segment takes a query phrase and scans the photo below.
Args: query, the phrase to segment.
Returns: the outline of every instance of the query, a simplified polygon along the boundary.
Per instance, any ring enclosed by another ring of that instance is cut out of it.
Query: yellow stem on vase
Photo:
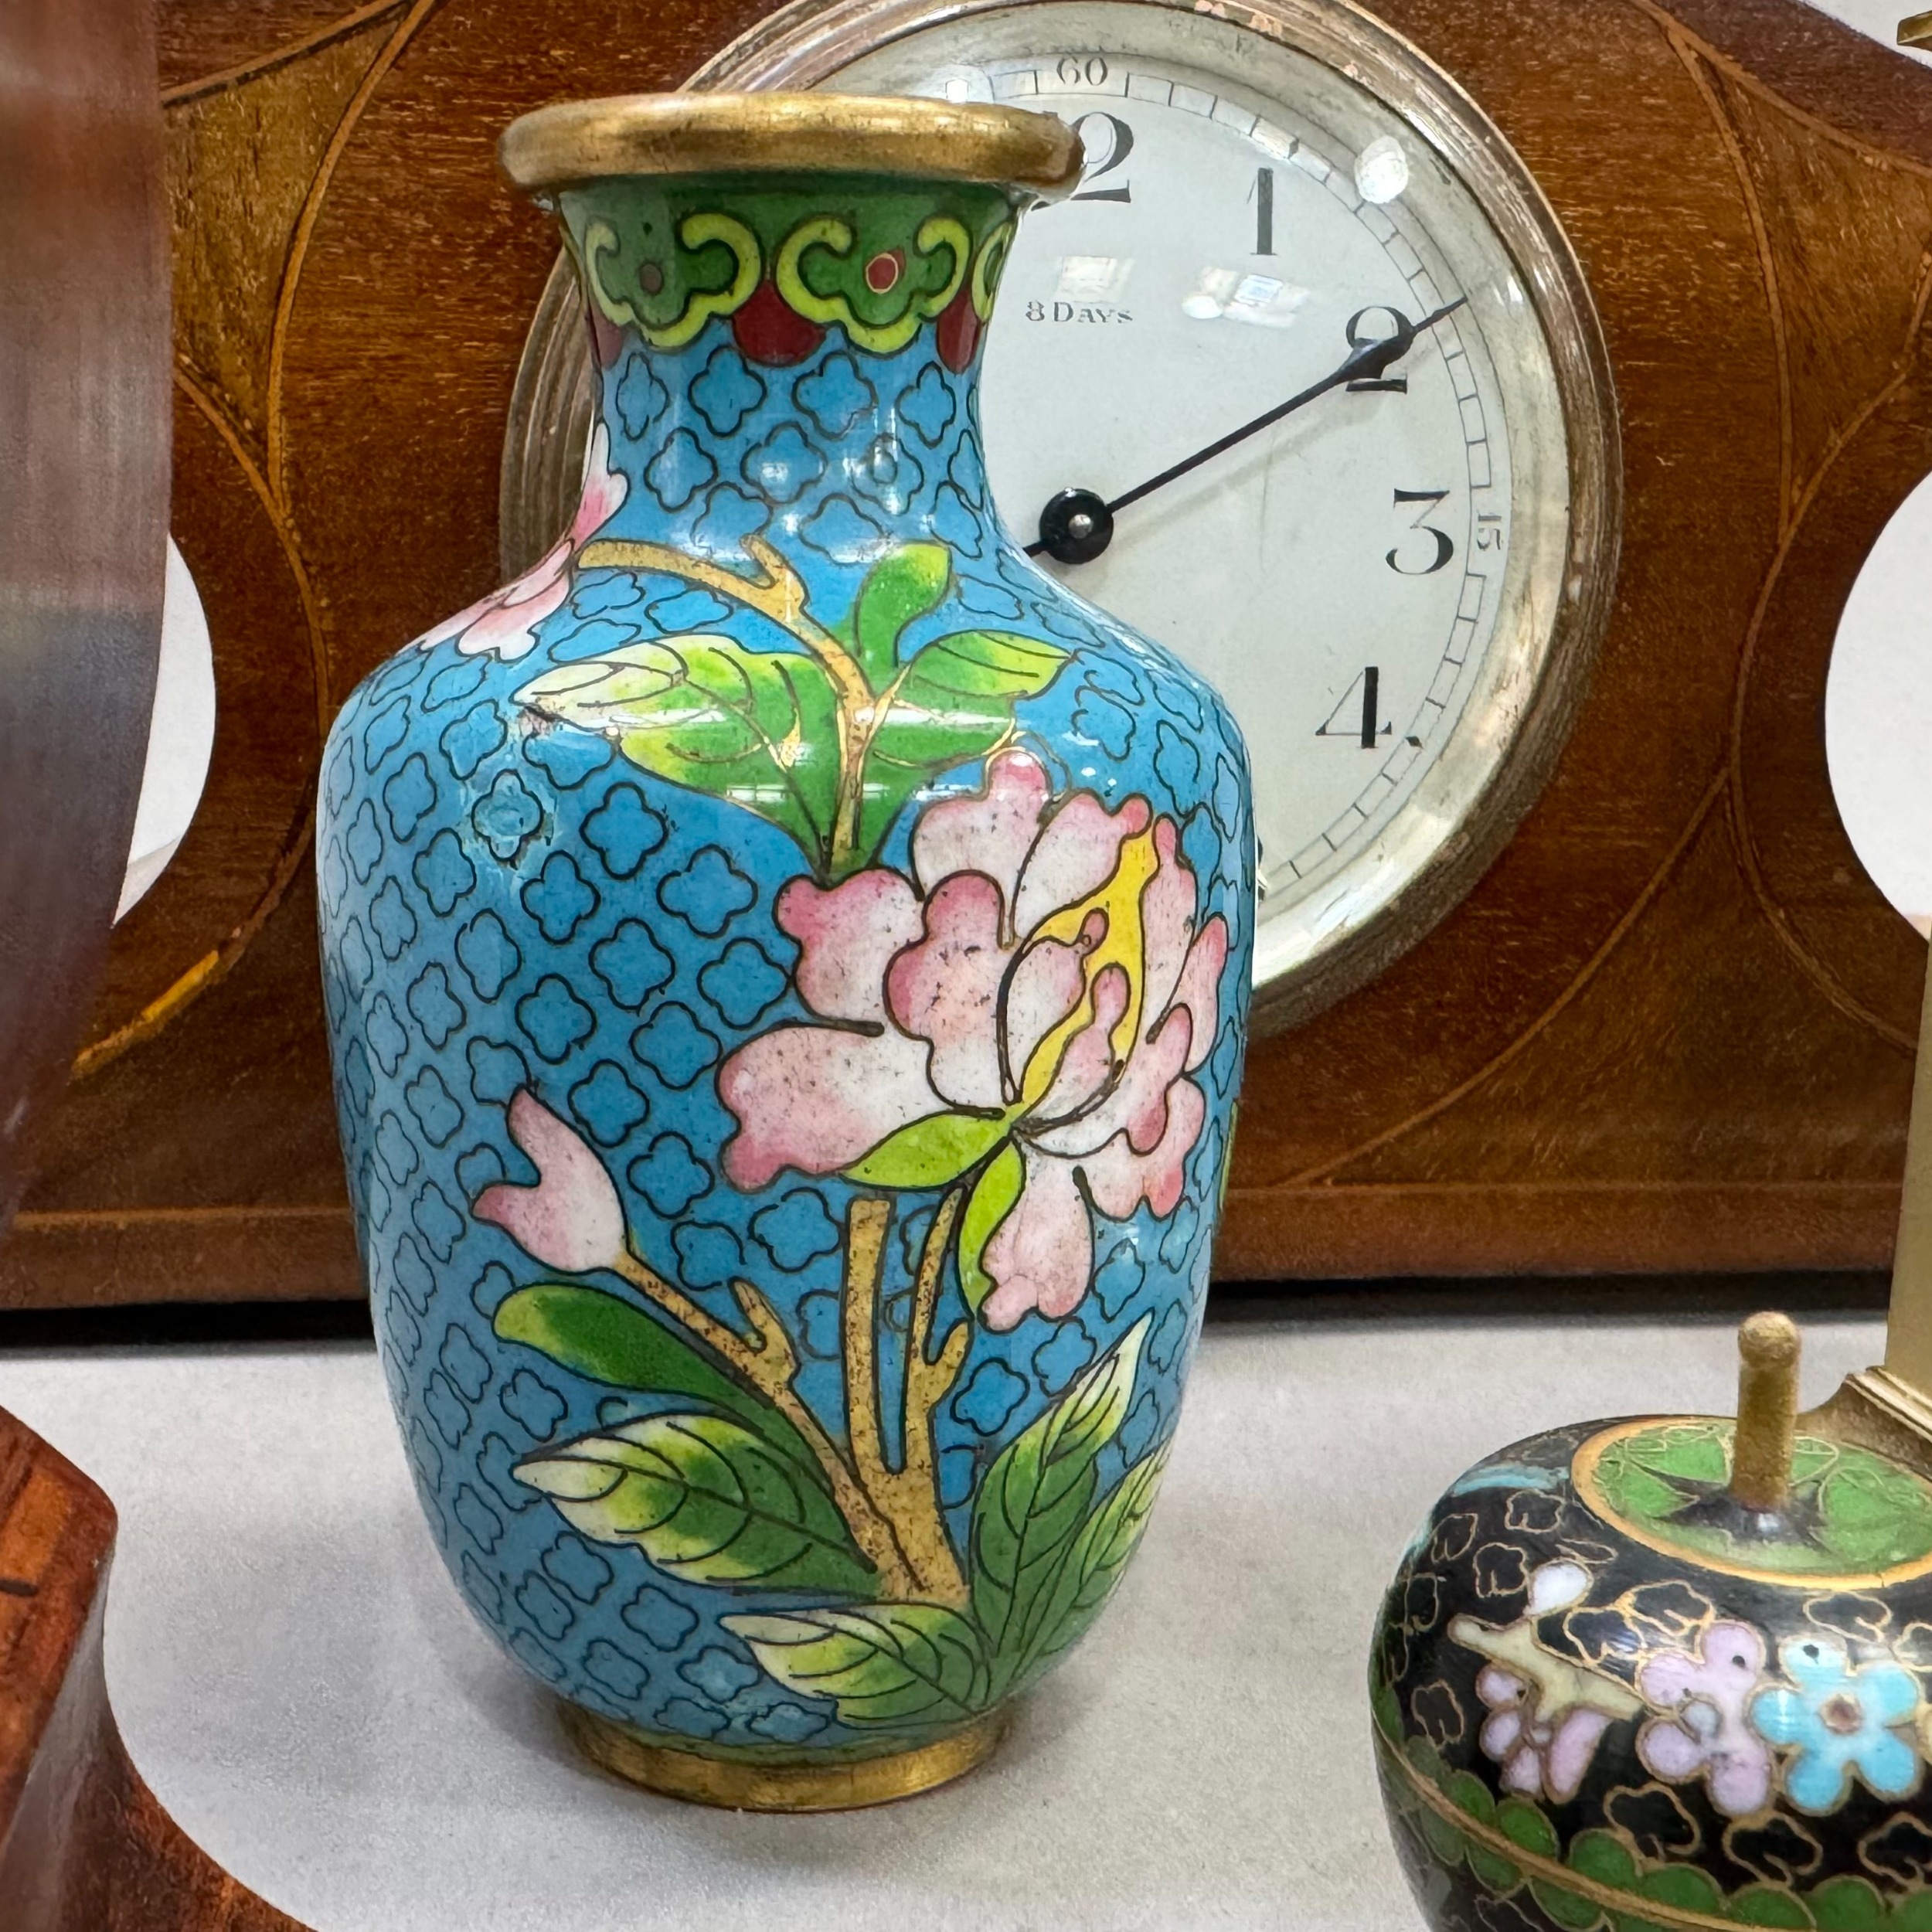
[[[916,1594],[910,1573],[888,1523],[793,1384],[798,1366],[795,1351],[774,1310],[764,1295],[747,1281],[734,1281],[732,1290],[754,1333],[750,1339],[717,1318],[628,1250],[615,1264],[616,1271],[708,1345],[778,1410],[804,1440],[822,1470],[857,1546],[878,1572],[883,1596],[903,1598]]]
[[[937,1357],[928,1359],[927,1351],[945,1253],[964,1198],[964,1189],[955,1187],[940,1204],[924,1243],[909,1327],[903,1423],[904,1474],[927,1498],[937,1532],[950,1558],[951,1549],[939,1506],[932,1428],[933,1412],[956,1381],[971,1342],[971,1321],[961,1321],[946,1335]]]
[[[857,662],[837,638],[806,614],[806,586],[783,556],[765,540],[754,536],[744,539],[744,548],[764,574],[760,578],[747,577],[718,564],[653,542],[614,539],[591,541],[579,552],[577,561],[581,568],[611,568],[675,575],[736,601],[765,617],[797,639],[822,665],[835,688],[840,737],[840,767],[828,864],[836,877],[857,842],[865,753],[884,712]]]
[[[968,1588],[945,1526],[937,1489],[931,1437],[931,1410],[958,1374],[970,1338],[968,1325],[961,1323],[949,1335],[937,1361],[927,1361],[926,1351],[944,1253],[963,1197],[956,1189],[938,1209],[923,1250],[906,1340],[902,1467],[894,1470],[886,1461],[879,1420],[881,1399],[876,1359],[878,1291],[892,1212],[889,1202],[865,1196],[854,1202],[848,1217],[847,1278],[842,1313],[850,1436],[858,1478],[893,1529],[894,1538],[925,1599],[956,1607],[968,1601]]]

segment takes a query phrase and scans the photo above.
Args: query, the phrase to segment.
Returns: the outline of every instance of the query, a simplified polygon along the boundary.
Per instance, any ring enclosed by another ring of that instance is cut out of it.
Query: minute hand
[[[1355,380],[1377,379],[1409,352],[1417,338],[1465,304],[1467,296],[1458,298],[1412,325],[1398,315],[1398,328],[1388,337],[1362,344],[1334,369],[1312,385],[1148,479],[1106,502],[1104,508],[1109,515],[1151,494],[1284,418],[1334,388]],[[1043,539],[1026,546],[1026,554],[1035,555],[1046,547]]]

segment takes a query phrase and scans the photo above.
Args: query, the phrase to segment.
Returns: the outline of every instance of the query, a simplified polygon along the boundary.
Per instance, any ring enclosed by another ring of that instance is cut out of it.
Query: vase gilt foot
[[[578,1748],[602,1769],[658,1794],[721,1808],[762,1811],[799,1813],[862,1808],[923,1793],[952,1782],[980,1765],[996,1750],[1007,1729],[1007,1713],[998,1711],[944,1738],[908,1750],[843,1761],[722,1759],[654,1741],[638,1730],[566,1702],[561,1707],[564,1730]]]

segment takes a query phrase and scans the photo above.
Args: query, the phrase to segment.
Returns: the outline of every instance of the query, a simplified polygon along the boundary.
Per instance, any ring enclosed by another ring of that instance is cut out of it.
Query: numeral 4
[[[1363,750],[1376,750],[1379,739],[1392,734],[1392,722],[1378,721],[1380,701],[1379,666],[1367,665],[1351,683],[1315,736],[1354,741]]]

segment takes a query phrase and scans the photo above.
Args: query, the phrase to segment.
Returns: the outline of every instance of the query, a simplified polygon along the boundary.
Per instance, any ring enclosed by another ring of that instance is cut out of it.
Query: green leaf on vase
[[[1428,1782],[1440,1789],[1445,1787],[1450,1774],[1440,1749],[1430,1738],[1417,1733],[1403,1740],[1403,1754],[1411,1767]]]
[[[771,1403],[716,1366],[703,1350],[667,1323],[614,1294],[591,1287],[543,1283],[515,1291],[499,1305],[492,1320],[495,1333],[504,1339],[530,1347],[576,1374],[613,1386],[645,1393],[689,1396],[731,1413],[818,1480],[818,1468],[811,1450],[791,1422]]]
[[[1010,1140],[985,1168],[975,1183],[961,1217],[957,1253],[961,1289],[970,1309],[976,1314],[995,1285],[982,1265],[986,1245],[1019,1199],[1025,1179],[1024,1159]]]
[[[1463,1862],[1469,1845],[1464,1835],[1453,1823],[1431,1809],[1423,1809],[1417,1822],[1433,1855],[1444,1865],[1452,1869]]]
[[[1547,1917],[1567,1932],[1588,1932],[1604,1918],[1603,1907],[1577,1893],[1543,1879],[1532,1879],[1530,1893]]]
[[[1522,1882],[1522,1872],[1516,1866],[1502,1858],[1471,1837],[1464,1842],[1464,1855],[1471,1872],[1482,1884],[1495,1893],[1504,1896]]]
[[[1371,1688],[1371,1712],[1376,1729],[1386,1740],[1393,1744],[1400,1742],[1402,1726],[1400,1702],[1393,1689],[1378,1675]]]
[[[734,1420],[709,1415],[669,1414],[643,1418],[543,1450],[515,1466],[518,1478],[545,1493],[572,1527],[597,1542],[634,1545],[666,1573],[694,1582],[865,1596],[876,1587],[876,1575],[828,1495],[812,1475]]]
[[[944,597],[951,579],[951,555],[945,545],[916,542],[903,546],[879,563],[864,579],[853,609],[850,630],[859,665],[874,691],[882,691],[897,671],[897,642],[906,626],[936,608]]]
[[[1035,1648],[1061,1570],[1081,1539],[1094,1502],[1098,1458],[1124,1420],[1151,1318],[1143,1317],[1115,1347],[1085,1372],[1060,1400],[1003,1449],[990,1467],[974,1499],[970,1538],[971,1604],[994,1656],[995,1690],[1003,1692]]]
[[[1495,1824],[1504,1836],[1525,1850],[1548,1858],[1557,1855],[1559,1845],[1556,1833],[1547,1817],[1534,1803],[1513,1794],[1502,1800],[1498,1806]]]
[[[1621,1839],[1608,1829],[1591,1828],[1579,1832],[1570,1847],[1566,1862],[1580,1875],[1601,1885],[1620,1889],[1628,1889],[1636,1883],[1637,1867],[1634,1854]]]
[[[1522,1881],[1522,1874],[1504,1859],[1498,1859],[1470,1836],[1457,1831],[1457,1852],[1468,1864],[1468,1868],[1493,1892],[1512,1892]],[[1482,1824],[1495,1824],[1495,1801],[1488,1787],[1474,1772],[1450,1772],[1440,1787],[1454,1808]]]
[[[981,1635],[969,1621],[952,1610],[932,1604],[880,1604],[842,1609],[816,1609],[784,1614],[726,1616],[722,1623],[747,1643],[766,1672],[786,1688],[804,1696],[835,1699],[839,1719],[850,1723],[918,1724],[957,1722],[973,1716],[990,1701],[990,1678]]]
[[[1016,633],[972,629],[934,638],[910,661],[900,689],[902,697],[912,703],[927,705],[943,716],[957,710],[961,700],[1011,701],[1039,695],[1046,689],[1070,656],[1067,648]]]
[[[1781,1932],[1811,1932],[1814,1920],[1804,1906],[1785,1888],[1767,1882],[1747,1885],[1730,1896],[1727,1914],[1742,1924],[1783,1929]]]
[[[1651,1871],[1639,1878],[1635,1889],[1643,1898],[1679,1910],[1714,1917],[1723,1916],[1724,1897],[1715,1879],[1699,1866],[1668,1866]]]
[[[1450,1773],[1442,1788],[1456,1808],[1485,1824],[1494,1822],[1495,1801],[1486,1786],[1472,1772],[1458,1770]]]
[[[515,700],[529,710],[613,740],[630,762],[668,781],[736,803],[788,832],[818,864],[826,848],[836,809],[841,737],[834,687],[815,659],[800,653],[753,651],[725,635],[693,634],[628,645],[598,658],[557,667],[519,689]]]
[[[1064,1564],[1060,1569],[1039,1621],[1039,1635],[1022,1662],[1022,1670],[1030,1672],[1074,1643],[1093,1623],[1115,1589],[1145,1530],[1165,1471],[1168,1451],[1166,1444],[1130,1468],[1082,1526]]]
[[[869,1185],[895,1189],[927,1188],[947,1185],[971,1168],[1008,1134],[1005,1118],[947,1112],[929,1116],[895,1131],[842,1172],[847,1178]]]
[[[1886,1918],[1885,1901],[1869,1879],[1848,1876],[1828,1879],[1809,1893],[1805,1901],[1818,1932],[1874,1932]],[[1920,1894],[1932,1903],[1932,1895]]]
[[[1920,1891],[1898,1900],[1891,1905],[1886,1918],[1887,1932],[1932,1932],[1932,1892]]]
[[[868,740],[862,770],[856,865],[869,859],[910,797],[942,771],[991,753],[1010,736],[1016,702],[1043,692],[1069,658],[1062,648],[1011,633],[969,630],[930,641],[909,661],[896,679],[886,713]]]

